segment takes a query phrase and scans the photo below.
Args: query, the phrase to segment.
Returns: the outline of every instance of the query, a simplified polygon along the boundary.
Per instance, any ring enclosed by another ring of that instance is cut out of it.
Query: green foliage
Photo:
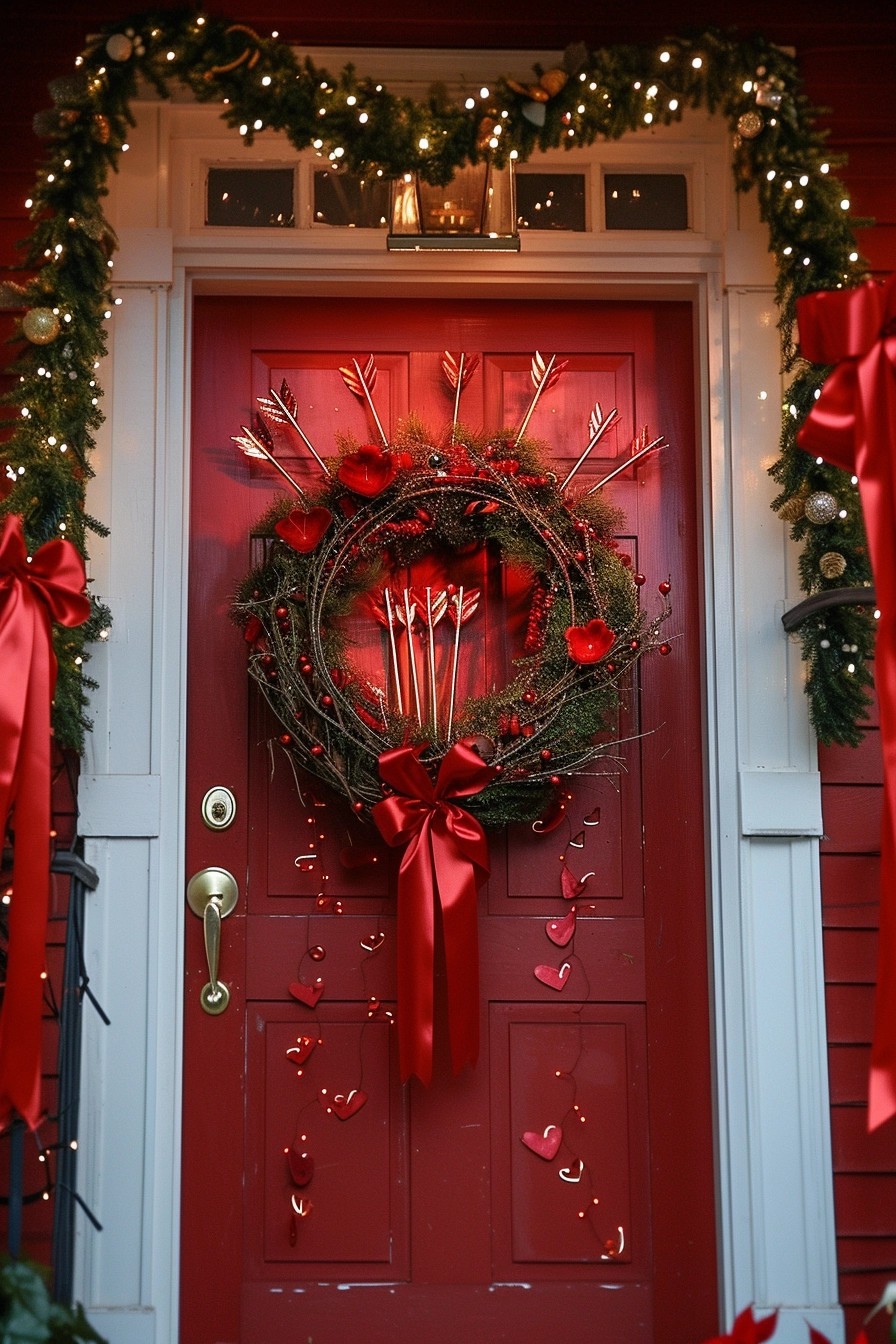
[[[0,1344],[104,1344],[102,1337],[90,1326],[79,1303],[71,1307],[53,1301],[46,1285],[46,1273],[43,1268],[29,1261],[7,1257],[0,1264]]]
[[[32,277],[25,286],[2,285],[1,302],[24,310],[49,309],[59,318],[59,334],[44,344],[24,343],[11,366],[17,383],[4,400],[12,408],[4,453],[13,487],[0,512],[21,512],[31,545],[64,532],[86,553],[87,535],[104,529],[83,511],[95,432],[103,420],[96,368],[106,349],[105,320],[112,311],[110,263],[117,243],[101,209],[109,172],[115,169],[133,119],[130,107],[141,82],[168,98],[176,85],[186,85],[199,101],[220,103],[223,117],[249,145],[260,131],[283,131],[297,150],[313,149],[334,167],[390,178],[415,171],[432,183],[447,183],[457,167],[488,155],[499,165],[548,148],[581,146],[678,119],[685,108],[702,108],[727,118],[734,139],[733,165],[738,188],[756,190],[776,264],[783,370],[796,375],[784,415],[780,458],[771,471],[782,488],[776,507],[789,507],[809,479],[831,489],[847,510],[846,524],[794,529],[803,544],[802,582],[807,593],[832,585],[818,569],[819,556],[834,549],[845,556],[851,582],[870,583],[857,497],[852,483],[813,463],[796,446],[795,436],[821,375],[800,363],[792,342],[796,298],[814,290],[855,283],[864,276],[844,198],[792,58],[773,43],[710,29],[679,36],[653,48],[622,46],[589,52],[581,44],[568,48],[560,69],[543,73],[551,95],[536,104],[528,87],[503,74],[461,105],[436,88],[422,101],[394,94],[348,65],[334,76],[287,46],[223,16],[161,8],[122,19],[91,39],[74,73],[51,82],[53,105],[34,120],[48,147],[33,191],[33,229],[22,250]],[[873,635],[870,616],[831,611],[822,633],[810,623],[802,631],[815,724],[823,741],[852,741],[865,700]],[[57,734],[63,745],[82,745],[85,630],[66,640],[57,696]],[[97,604],[97,627],[108,626],[109,613]]]

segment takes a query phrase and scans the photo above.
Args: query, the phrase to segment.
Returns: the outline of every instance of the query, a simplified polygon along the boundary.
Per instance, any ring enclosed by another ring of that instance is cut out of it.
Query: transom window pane
[[[582,173],[517,172],[516,185],[518,225],[520,229],[582,232],[586,230],[586,175]]]
[[[294,171],[290,168],[228,168],[212,167],[208,169],[206,221],[209,225],[237,227],[295,227],[294,191]]]
[[[689,226],[688,215],[687,178],[682,173],[606,173],[604,179],[605,223],[608,230],[632,230],[643,229],[686,230]]]
[[[369,178],[329,169],[318,169],[313,173],[313,219],[315,224],[339,227],[388,228],[390,209],[389,185],[383,178]]]

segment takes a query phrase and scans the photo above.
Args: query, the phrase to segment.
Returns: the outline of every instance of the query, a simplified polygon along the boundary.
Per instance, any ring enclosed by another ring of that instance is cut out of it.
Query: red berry
[[[658,586],[658,591],[665,596],[671,591],[671,582],[663,580]]]
[[[671,652],[671,645],[667,643],[663,643],[658,646],[658,651],[660,655],[664,656],[668,656]]]
[[[545,762],[549,761],[552,757],[552,752],[549,748],[545,748],[540,751],[540,759]]]
[[[633,581],[638,587],[642,586],[646,581],[646,576],[642,573],[638,572],[633,575]]]
[[[324,754],[324,747],[320,744],[314,744],[310,749],[310,753],[312,756],[319,757]]]

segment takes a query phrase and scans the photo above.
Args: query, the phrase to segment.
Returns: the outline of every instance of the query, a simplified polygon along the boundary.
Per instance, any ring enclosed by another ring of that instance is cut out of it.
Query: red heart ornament
[[[569,962],[564,962],[559,969],[548,965],[539,965],[534,970],[535,977],[541,982],[554,990],[559,991],[563,989],[570,973],[571,967]]]
[[[573,905],[566,916],[558,920],[549,920],[545,926],[545,932],[552,943],[559,947],[565,947],[571,940],[574,935],[576,926],[576,909]]]
[[[555,1125],[548,1125],[541,1134],[531,1131],[525,1132],[522,1136],[522,1143],[539,1157],[546,1161],[550,1161],[556,1156],[563,1138],[562,1129]]]
[[[365,1104],[368,1099],[367,1093],[360,1089],[353,1089],[347,1094],[337,1093],[331,1097],[326,1089],[321,1089],[319,1096],[320,1103],[328,1113],[333,1113],[341,1120],[346,1120],[356,1114]]]
[[[290,982],[289,992],[292,997],[310,1008],[314,1008],[324,992],[324,981],[320,978],[310,985],[299,981]]]
[[[296,1145],[288,1150],[287,1157],[288,1165],[291,1178],[296,1186],[303,1188],[309,1184],[314,1174],[314,1160],[309,1153],[300,1150]]]
[[[296,1045],[287,1049],[286,1053],[288,1058],[297,1066],[303,1064],[309,1057],[313,1051],[317,1043],[317,1039],[307,1035],[303,1035],[296,1038]]]
[[[337,476],[341,483],[357,494],[370,498],[374,497],[389,486],[395,478],[397,470],[395,461],[391,454],[383,451],[376,445],[363,445],[355,452],[347,455],[342,461],[337,472]]]
[[[315,549],[332,522],[332,513],[324,507],[315,507],[308,511],[295,510],[275,524],[275,532],[284,542],[297,552],[307,554]]]
[[[595,618],[583,626],[571,626],[566,629],[565,635],[570,659],[579,664],[590,664],[598,662],[609,652],[616,640],[616,635],[601,618]]]

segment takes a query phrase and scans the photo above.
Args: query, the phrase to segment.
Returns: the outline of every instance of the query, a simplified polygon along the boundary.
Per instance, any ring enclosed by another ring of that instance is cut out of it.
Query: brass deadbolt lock
[[[218,831],[226,829],[233,823],[236,813],[236,800],[233,793],[227,788],[223,786],[215,786],[208,790],[202,801],[201,810],[202,819],[208,828]]]

